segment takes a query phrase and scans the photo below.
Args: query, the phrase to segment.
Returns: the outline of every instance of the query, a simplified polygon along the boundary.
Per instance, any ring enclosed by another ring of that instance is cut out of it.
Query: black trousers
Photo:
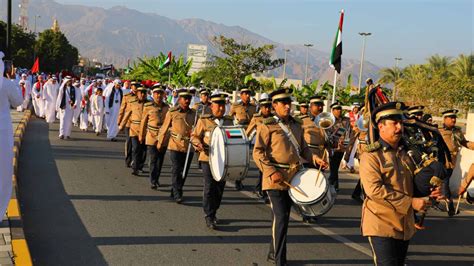
[[[259,171],[259,175],[257,179],[257,181],[255,187],[255,192],[260,193],[262,193],[262,175],[263,175],[261,171]]]
[[[125,130],[126,139],[125,140],[125,162],[127,166],[131,166],[132,160],[132,143],[130,137],[130,132],[129,127],[126,127]]]
[[[330,156],[330,170],[329,183],[335,187],[337,189],[339,189],[339,185],[338,174],[340,164],[344,154],[344,152],[333,152],[333,154],[334,155]]]
[[[379,266],[403,266],[405,261],[406,256],[409,244],[409,241],[401,240],[396,239],[387,237],[378,237],[372,236],[368,237],[372,250],[374,262],[375,265]]]
[[[143,143],[139,143],[138,137],[136,135],[135,137],[131,137],[132,149],[132,159],[133,157],[132,164],[132,169],[135,171],[142,169],[146,158],[144,154],[146,151],[146,145]]]
[[[201,162],[201,166],[203,174],[204,181],[203,196],[203,209],[206,217],[215,218],[217,210],[219,209],[223,195],[224,190],[225,186],[225,181],[218,182],[213,179],[209,163],[207,162]]]
[[[169,155],[170,153],[170,158],[172,165],[172,195],[175,199],[182,196],[182,189],[185,180],[182,176],[184,168],[186,157],[186,152],[181,152],[170,150]],[[192,160],[194,154],[192,151],[189,156],[186,172],[187,174]]]
[[[287,233],[292,202],[292,201],[287,190],[266,190],[267,194],[269,198],[273,214],[272,233],[272,241],[270,244],[270,248],[269,253],[273,253],[275,259],[276,265],[285,265],[287,260],[286,255],[286,251]]]
[[[362,196],[363,191],[362,190],[361,183],[360,179],[359,179],[356,185],[352,194],[352,196],[356,196],[358,197]]]
[[[153,186],[154,185],[158,184],[161,171],[164,159],[166,152],[166,150],[159,152],[155,144],[150,146],[147,146],[149,161],[149,167],[150,173],[149,171],[150,182]]]
[[[444,180],[443,181],[444,185],[443,183],[442,191],[445,197],[449,200],[451,200],[451,192],[449,186],[450,177],[452,176],[453,170],[454,169],[447,169],[446,172],[446,176]]]

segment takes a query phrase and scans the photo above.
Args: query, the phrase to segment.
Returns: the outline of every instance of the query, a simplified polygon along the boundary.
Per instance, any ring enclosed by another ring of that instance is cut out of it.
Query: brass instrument
[[[335,119],[336,120],[333,114],[329,112],[322,112],[316,117],[315,122],[316,126],[323,129],[328,129],[332,127],[335,123]]]

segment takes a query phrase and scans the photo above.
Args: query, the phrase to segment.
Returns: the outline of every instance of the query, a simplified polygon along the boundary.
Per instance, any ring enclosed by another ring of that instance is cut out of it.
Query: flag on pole
[[[172,52],[170,51],[168,54],[167,59],[163,62],[160,64],[159,69],[162,69],[168,66],[169,66],[169,65],[171,61]]]
[[[33,67],[32,65],[31,73],[35,73],[39,72],[39,58],[37,57],[35,61]]]
[[[336,72],[340,74],[341,70],[342,49],[342,30],[344,14],[344,10],[341,10],[341,12],[339,24],[337,32],[334,40],[333,47],[331,54],[330,61],[329,63],[331,67],[335,69]]]

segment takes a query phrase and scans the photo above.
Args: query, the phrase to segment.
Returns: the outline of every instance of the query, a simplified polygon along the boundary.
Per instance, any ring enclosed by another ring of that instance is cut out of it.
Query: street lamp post
[[[305,85],[307,81],[308,67],[308,58],[309,48],[313,46],[313,44],[304,44],[304,45],[306,48],[306,56],[305,73],[303,85]]]
[[[283,75],[282,79],[285,79],[286,75],[286,71],[287,57],[287,53],[291,50],[287,49],[284,49],[284,60],[283,71]]]
[[[35,15],[34,18],[34,33],[36,37],[37,25],[37,18],[41,18],[41,16],[39,15]]]
[[[361,58],[360,65],[359,78],[358,87],[358,91],[360,94],[362,78],[363,66],[365,52],[366,38],[366,37],[371,35],[371,33],[369,32],[359,32],[358,34],[362,36],[363,38],[363,44]]]
[[[393,94],[393,101],[396,101],[397,97],[396,82],[398,81],[399,77],[399,73],[400,73],[398,65],[400,63],[398,62],[402,60],[402,58],[400,57],[395,57],[396,65],[397,76],[395,82],[394,81]]]

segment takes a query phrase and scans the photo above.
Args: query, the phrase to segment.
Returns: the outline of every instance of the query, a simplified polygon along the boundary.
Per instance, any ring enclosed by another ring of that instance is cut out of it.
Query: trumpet
[[[335,123],[335,119],[336,120],[333,114],[329,112],[322,112],[316,117],[315,122],[316,126],[323,129],[327,129],[332,127]]]
[[[369,120],[364,117],[364,115],[361,115],[356,122],[356,125],[358,129],[362,132],[367,132],[368,130],[369,124]]]

